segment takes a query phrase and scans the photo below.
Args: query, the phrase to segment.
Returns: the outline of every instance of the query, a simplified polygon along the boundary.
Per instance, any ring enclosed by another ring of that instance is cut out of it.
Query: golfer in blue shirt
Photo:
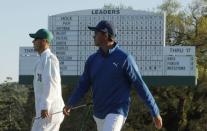
[[[108,21],[103,20],[98,23],[96,27],[87,27],[91,30],[95,32],[94,38],[95,46],[99,47],[98,51],[90,56],[86,61],[83,74],[82,75],[77,86],[72,94],[69,98],[67,103],[63,110],[64,115],[69,115],[70,110],[71,110],[91,87],[92,91],[94,108],[93,106],[94,120],[96,121],[97,129],[99,131],[120,131],[127,117],[129,111],[130,99],[130,91],[133,85],[136,89],[137,93],[145,103],[149,109],[153,118],[156,127],[159,129],[162,127],[162,119],[160,115],[158,107],[154,99],[147,86],[143,80],[139,71],[136,63],[133,57],[129,54],[124,51],[120,48],[118,43],[115,42],[115,29],[112,23]]]

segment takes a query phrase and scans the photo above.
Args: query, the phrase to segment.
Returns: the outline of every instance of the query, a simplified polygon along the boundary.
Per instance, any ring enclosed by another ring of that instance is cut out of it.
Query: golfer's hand
[[[48,110],[41,110],[41,118],[43,119],[49,117],[49,115]]]
[[[153,120],[155,124],[155,126],[157,129],[161,129],[162,127],[162,119],[160,115],[159,115],[155,117],[154,116]]]
[[[65,116],[69,116],[70,110],[71,110],[70,107],[66,106],[63,108],[63,113]]]

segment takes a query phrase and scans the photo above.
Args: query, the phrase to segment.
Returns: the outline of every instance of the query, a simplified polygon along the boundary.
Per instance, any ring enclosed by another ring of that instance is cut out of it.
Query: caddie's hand
[[[49,115],[48,110],[41,110],[41,118],[43,119],[49,117]]]
[[[162,119],[160,115],[159,115],[155,117],[154,116],[153,120],[155,124],[155,126],[157,129],[161,129],[162,127]]]
[[[71,110],[70,107],[66,106],[63,108],[63,113],[65,116],[69,116],[70,110]]]

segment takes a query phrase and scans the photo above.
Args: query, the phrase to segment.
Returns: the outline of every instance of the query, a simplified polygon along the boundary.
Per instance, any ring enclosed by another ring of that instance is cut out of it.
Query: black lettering
[[[55,43],[58,45],[66,45],[66,42],[64,41],[60,41]]]
[[[58,59],[61,61],[68,61],[72,60],[72,57],[70,56],[61,56],[57,55]]]
[[[109,12],[107,10],[103,10],[103,14],[107,14]]]
[[[191,48],[187,48],[186,51],[186,52],[190,52],[191,50]]]
[[[24,52],[27,53],[31,53],[35,52],[34,49],[24,49]]]
[[[177,53],[183,53],[183,49],[181,48],[170,48],[170,52]]]
[[[108,14],[112,14],[112,10],[108,10]]]
[[[92,10],[92,14],[98,14],[98,10]]]
[[[60,65],[64,65],[64,61],[60,61]]]
[[[57,52],[56,50],[56,55],[66,55],[66,53],[64,52]]]
[[[64,16],[60,18],[62,19],[60,20],[65,21],[72,20],[72,17],[66,16]]]
[[[171,66],[169,66],[168,65],[167,70],[186,70],[186,68],[184,67]]]
[[[60,70],[67,70],[67,66],[60,66]]]
[[[120,14],[120,10],[92,10],[92,12],[90,13],[95,14]]]
[[[168,65],[179,65],[179,62],[167,62]]]
[[[67,37],[65,36],[58,36],[57,35],[56,40],[67,40]]]
[[[58,31],[57,30],[56,35],[66,35],[66,32],[64,31]]]
[[[70,22],[66,21],[68,22],[63,22],[63,25],[70,25]]]
[[[70,30],[70,27],[57,27],[56,30]]]
[[[168,57],[167,60],[169,60],[174,61],[175,59],[175,57]]]
[[[99,13],[97,14],[103,14],[103,10],[99,10]]]

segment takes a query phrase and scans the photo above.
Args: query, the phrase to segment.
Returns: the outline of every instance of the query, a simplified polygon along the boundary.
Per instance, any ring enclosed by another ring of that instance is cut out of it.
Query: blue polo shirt
[[[67,105],[71,107],[75,106],[77,103],[91,87],[92,91],[94,108],[93,106],[94,114],[97,118],[104,119],[108,113],[112,113],[117,114],[121,114],[127,117],[129,109],[130,101],[130,90],[132,86],[135,87],[138,94],[145,103],[150,110],[152,116],[156,116],[159,114],[159,110],[155,101],[147,86],[143,80],[139,71],[136,63],[133,57],[124,51],[115,43],[113,48],[109,50],[107,54],[104,53],[101,48],[95,53],[90,56],[87,60],[85,64],[84,71],[81,77],[77,86],[68,100]]]

